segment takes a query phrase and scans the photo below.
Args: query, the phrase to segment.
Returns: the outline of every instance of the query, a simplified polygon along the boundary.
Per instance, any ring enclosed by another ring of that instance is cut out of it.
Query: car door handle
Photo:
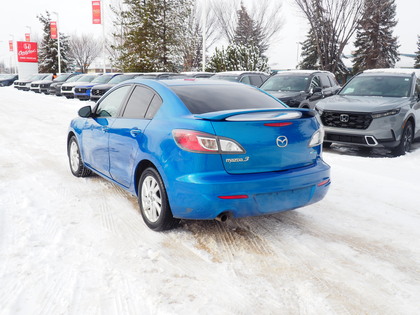
[[[134,137],[135,137],[142,132],[140,129],[135,128],[135,129],[130,130],[130,134]]]
[[[101,129],[103,132],[108,132],[109,128],[110,127],[104,126],[102,126]]]

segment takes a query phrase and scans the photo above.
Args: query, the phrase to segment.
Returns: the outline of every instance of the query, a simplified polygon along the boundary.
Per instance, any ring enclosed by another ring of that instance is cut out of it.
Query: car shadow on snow
[[[381,148],[365,147],[360,147],[348,145],[333,143],[330,148],[323,148],[323,152],[327,152],[342,155],[347,155],[364,157],[379,158],[395,158],[391,151],[386,149]],[[415,141],[412,145],[410,152],[413,152],[420,149],[420,139]]]

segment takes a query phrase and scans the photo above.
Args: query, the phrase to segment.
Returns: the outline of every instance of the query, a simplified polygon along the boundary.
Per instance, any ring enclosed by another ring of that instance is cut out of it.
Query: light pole
[[[101,0],[101,15],[102,29],[103,45],[102,49],[103,59],[103,72],[105,75],[106,71],[106,57],[105,50],[106,45],[105,32],[105,28],[104,21],[105,23],[104,8],[104,0]]]
[[[57,37],[58,61],[58,74],[61,74],[61,56],[60,41],[60,37],[59,20],[59,14],[56,12],[51,12],[54,13],[56,15],[57,33]]]
[[[29,38],[30,40],[32,36],[31,35],[31,27],[29,26],[24,26],[29,29]]]
[[[205,72],[206,62],[206,31],[207,25],[206,27],[207,21],[207,2],[205,1],[203,1],[203,17],[202,36],[202,71]]]
[[[17,69],[16,60],[15,62],[12,62],[14,58],[14,48],[15,50],[14,43],[14,36],[13,34],[9,34],[9,35],[12,39],[13,47],[11,60],[10,65],[11,69],[13,67],[14,69],[14,74],[17,74]],[[14,63],[15,65],[16,66],[11,65]]]

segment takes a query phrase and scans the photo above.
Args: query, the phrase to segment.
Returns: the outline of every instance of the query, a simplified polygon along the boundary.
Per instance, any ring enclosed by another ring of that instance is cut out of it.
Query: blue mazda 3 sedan
[[[70,169],[76,177],[85,177],[93,172],[115,183],[137,196],[142,217],[149,228],[159,231],[172,228],[182,219],[215,219],[223,221],[230,217],[256,216],[295,209],[321,200],[327,193],[330,183],[330,168],[322,159],[323,130],[314,110],[289,108],[273,97],[254,87],[239,83],[205,79],[165,80],[160,81],[136,79],[123,82],[109,90],[97,103],[94,108],[86,106],[79,110],[79,117],[71,121],[67,140]]]

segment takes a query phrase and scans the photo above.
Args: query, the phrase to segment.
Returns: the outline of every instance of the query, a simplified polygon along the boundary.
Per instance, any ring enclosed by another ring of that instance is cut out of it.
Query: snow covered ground
[[[18,91],[10,87],[0,88],[0,314],[52,314],[364,314],[420,314],[420,143],[416,143],[414,152],[398,158],[391,158],[379,151],[369,156],[362,150],[334,146],[324,152],[324,158],[332,166],[332,186],[325,200],[302,209],[270,216],[230,220],[224,224],[213,221],[185,221],[177,230],[161,233],[150,231],[143,222],[134,198],[121,189],[97,176],[82,179],[73,177],[69,170],[66,153],[66,134],[69,121],[86,102]]]

